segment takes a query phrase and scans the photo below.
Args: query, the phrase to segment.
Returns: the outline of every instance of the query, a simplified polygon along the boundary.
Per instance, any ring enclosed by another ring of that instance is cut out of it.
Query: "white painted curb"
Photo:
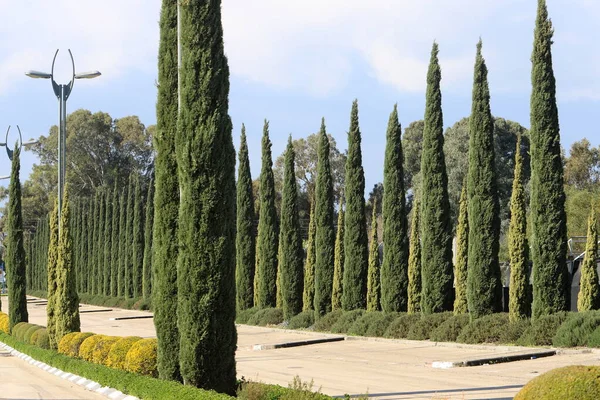
[[[128,396],[118,390],[104,386],[98,383],[76,375],[63,371],[39,361],[38,361],[27,355],[18,351],[4,343],[0,341],[0,348],[4,348],[6,350],[12,355],[22,359],[30,364],[35,366],[49,373],[83,387],[87,390],[95,392],[113,400],[140,400],[139,398],[132,396]]]

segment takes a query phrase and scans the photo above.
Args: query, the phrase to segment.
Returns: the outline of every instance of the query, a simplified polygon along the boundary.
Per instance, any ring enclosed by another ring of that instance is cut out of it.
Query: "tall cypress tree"
[[[276,303],[276,286],[277,270],[278,236],[277,215],[275,205],[275,194],[274,177],[272,169],[271,142],[269,138],[268,122],[265,119],[262,142],[262,166],[260,178],[260,209],[258,235],[258,274],[260,278],[258,282],[258,306],[262,308],[267,307],[275,307]]]
[[[56,275],[56,292],[55,329],[54,333],[55,337],[52,341],[59,343],[63,336],[71,332],[76,332],[80,331],[79,298],[76,287],[76,273],[72,258],[73,252],[73,244],[71,228],[71,211],[69,205],[68,189],[65,185],[61,218],[61,229],[57,252]]]
[[[254,228],[255,215],[254,212],[254,202],[252,188],[252,181],[245,128],[242,124],[240,143],[240,147],[238,155],[239,159],[237,190],[237,220],[236,243],[236,270],[237,306],[240,311],[253,307],[254,299],[255,252],[256,248]]]
[[[6,267],[9,300],[9,329],[11,330],[18,322],[28,322],[28,316],[26,294],[26,255],[24,247],[23,226],[23,222],[21,200],[20,165],[20,149],[17,143],[13,155],[10,183],[9,186],[9,201],[7,207],[7,230],[8,236],[6,242]]]
[[[316,252],[315,275],[315,316],[320,317],[331,311],[332,302],[331,298],[333,286],[335,235],[334,225],[333,192],[333,183],[330,162],[330,144],[326,131],[325,122],[323,117],[319,135],[319,141],[315,195],[316,241],[315,239]]]
[[[406,208],[404,184],[403,153],[401,138],[401,126],[398,119],[397,106],[395,104],[388,123],[384,168],[383,219],[383,241],[385,248],[381,270],[381,306],[384,312],[392,312],[407,311],[408,266],[409,249],[407,212]]]
[[[134,264],[135,266],[134,255],[135,240],[134,236],[135,214],[135,179],[133,175],[130,175],[127,194],[126,213],[126,224],[125,259],[125,267],[124,271],[125,275],[125,297],[132,298],[134,294]]]
[[[112,218],[111,227],[110,274],[110,282],[109,295],[112,297],[117,297],[118,295],[119,248],[119,226],[121,206],[119,199],[118,188],[117,184],[115,183],[112,195]]]
[[[235,153],[231,133],[232,127],[228,112],[229,70],[224,50],[220,0],[211,0],[202,2],[189,2],[181,5],[181,42],[182,56],[181,79],[182,84],[181,103],[177,135],[177,159],[181,194],[179,226],[178,283],[178,326],[180,330],[180,366],[184,383],[231,394],[236,391],[236,376],[235,353],[237,337],[235,323]],[[275,236],[275,258],[277,241]]]
[[[343,288],[344,287],[342,301],[344,310],[364,309],[366,305],[368,258],[368,243],[365,210],[364,188],[365,184],[364,171],[362,166],[361,141],[358,114],[358,103],[356,99],[352,105],[350,127],[348,134],[348,153],[345,170],[345,195],[346,207],[344,240],[345,256]]]
[[[96,210],[96,195],[90,197],[89,202],[88,230],[87,243],[87,250],[88,255],[87,266],[87,273],[83,280],[84,290],[87,293],[91,294],[95,258],[94,254],[95,244],[95,230],[97,217]],[[57,240],[56,245],[59,244]]]
[[[464,314],[468,313],[467,287],[468,267],[468,253],[469,225],[468,216],[467,179],[464,180],[459,203],[459,210],[458,223],[456,233],[456,249],[457,249],[455,261],[455,288],[454,315]]]
[[[344,223],[345,217],[343,207],[343,202],[340,200],[338,215],[336,239],[335,242],[335,247],[334,270],[332,296],[332,310],[342,310],[343,283],[343,275],[344,259],[345,255],[344,250]]]
[[[133,286],[132,290],[134,299],[142,296],[143,292],[142,292],[144,248],[144,225],[143,210],[144,210],[139,176],[136,174],[134,177],[134,201],[133,232],[132,253],[133,261],[132,265],[133,269],[133,274],[132,278]]]
[[[104,245],[103,241],[105,236],[105,198],[107,197],[106,188],[100,188],[98,194],[98,224],[96,238],[96,251],[95,258],[96,256],[94,278],[94,287],[93,294],[98,295],[102,294],[104,271]]]
[[[598,252],[598,245],[597,222],[593,205],[592,206],[588,222],[586,250],[583,262],[581,266],[580,289],[578,296],[577,307],[578,311],[598,310],[600,307],[600,287],[596,261]]]
[[[303,311],[307,311],[314,310],[315,282],[315,273],[316,253],[315,240],[316,232],[315,211],[314,200],[311,209],[309,224],[307,245],[306,252],[306,257],[304,271],[303,305]]]
[[[105,199],[105,212],[104,235],[103,241],[104,247],[103,272],[103,282],[101,294],[105,296],[110,296],[111,268],[111,257],[112,241],[113,203],[113,197],[111,192],[107,187]]]
[[[421,164],[421,227],[422,285],[421,310],[425,315],[452,309],[452,292],[453,276],[452,253],[452,231],[451,214],[447,186],[448,181],[443,150],[443,127],[442,98],[440,86],[441,74],[438,58],[438,45],[434,42],[427,77],[426,108],[425,112]]]
[[[469,313],[473,319],[502,310],[502,283],[498,257],[500,228],[499,206],[495,168],[494,141],[494,125],[490,107],[490,96],[487,75],[487,67],[481,53],[482,44],[481,39],[477,45],[477,52],[474,73],[472,108],[470,120],[469,162],[467,191],[468,195],[468,214],[469,224],[468,255],[469,268],[467,282],[467,294]]]
[[[281,272],[281,289],[284,318],[288,319],[299,313],[302,309],[303,271],[303,253],[298,210],[298,194],[295,170],[295,152],[290,135],[285,155],[284,168],[284,180],[281,209],[281,221],[279,259],[279,268]]]
[[[46,307],[47,319],[47,330],[51,348],[55,349],[59,346],[56,340],[56,325],[57,303],[57,266],[58,256],[59,236],[58,205],[56,201],[50,217],[49,228],[50,232],[48,249],[47,264],[47,298],[48,302]]]
[[[144,300],[150,300],[152,293],[152,247],[154,212],[154,180],[152,179],[149,183],[145,207],[144,240],[143,267],[142,293]]]
[[[551,50],[553,31],[552,23],[549,19],[545,0],[538,0],[538,7],[532,57],[532,76],[530,148],[531,156],[531,204],[533,279],[533,303],[532,312],[534,318],[560,311],[568,310],[570,304],[568,271],[566,262],[567,238],[565,203],[565,196],[563,184],[563,170],[561,154],[555,78],[553,71]]]
[[[127,221],[127,189],[124,189],[120,196],[119,227],[119,247],[118,251],[119,257],[117,280],[117,297],[126,297],[126,275],[127,253],[126,254],[127,246],[127,231],[126,227]]]
[[[155,165],[155,182],[152,268],[154,280],[152,289],[154,320],[157,336],[158,347],[157,354],[157,367],[160,379],[181,380],[179,369],[179,331],[177,325],[177,270],[176,266],[177,254],[177,233],[179,206],[179,189],[175,141],[177,128],[178,111],[177,48],[177,0],[162,0],[162,7],[160,17],[160,36],[158,62],[158,94],[156,110],[157,118],[157,126],[154,138],[154,146],[156,150]]]
[[[509,317],[511,321],[528,318],[531,314],[531,296],[529,284],[529,247],[527,237],[526,197],[524,184],[523,157],[521,147],[521,137],[519,134],[515,154],[515,165],[510,207],[510,221],[508,237],[508,246],[510,262],[509,311]]]
[[[374,201],[371,223],[371,241],[369,251],[368,279],[367,284],[367,311],[379,311],[380,309],[381,287],[379,257],[378,251],[377,222],[377,205]]]
[[[421,230],[420,219],[420,214],[421,208],[419,198],[416,198],[412,211],[412,216],[409,249],[408,272],[408,289],[407,293],[408,297],[407,308],[407,313],[412,314],[420,312],[421,308],[422,280],[422,272],[421,249],[420,234]]]

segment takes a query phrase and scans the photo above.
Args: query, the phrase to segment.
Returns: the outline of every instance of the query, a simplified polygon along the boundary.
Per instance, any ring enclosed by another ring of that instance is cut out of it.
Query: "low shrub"
[[[331,331],[332,326],[336,323],[338,319],[342,316],[343,312],[342,310],[336,310],[331,312],[316,320],[313,327],[315,331],[323,332],[327,332]]]
[[[70,351],[71,343],[79,334],[80,336],[80,332],[72,332],[63,336],[59,342],[57,351],[62,354],[63,354],[75,357],[78,356],[78,351],[74,353]]]
[[[453,312],[443,312],[441,313],[437,313],[426,315],[424,315],[410,327],[407,335],[407,339],[414,340],[426,340],[430,338],[431,332],[435,329],[441,324],[453,316]]]
[[[92,352],[92,359],[91,361],[97,364],[104,364],[106,359],[114,344],[121,339],[121,337],[113,336],[105,336],[102,340],[98,341]]]
[[[600,398],[600,367],[596,366],[568,366],[549,371],[535,378],[525,385],[517,394],[514,399],[517,400],[562,400],[566,399],[589,400],[595,400]]]
[[[0,313],[0,331],[6,333],[6,334],[10,334],[9,325],[9,319],[8,314],[1,312]]]
[[[462,330],[470,321],[470,316],[467,314],[461,314],[459,315],[455,315],[447,319],[431,332],[430,336],[430,340],[437,342],[455,342],[458,336]]]
[[[356,319],[348,329],[346,334],[357,336],[365,336],[368,329],[371,324],[377,321],[381,320],[385,318],[385,314],[379,311],[365,312],[361,317]]]
[[[507,313],[494,313],[474,320],[465,326],[457,338],[457,342],[470,344],[487,343],[500,343],[509,323],[509,318]]]
[[[151,304],[150,300],[144,299],[145,298],[140,298],[133,304],[132,308],[136,310],[142,310],[142,311],[151,309]]]
[[[241,324],[247,324],[249,319],[261,309],[257,307],[253,307],[245,310],[239,311],[236,316],[236,323]]]
[[[237,392],[237,400],[256,400],[260,399],[279,400],[328,400],[333,398],[320,393],[320,389],[315,392],[313,388],[314,382],[302,382],[300,378],[296,376],[293,381],[289,384],[287,388],[277,385],[271,385],[255,382],[249,382],[243,381],[240,386]]]
[[[154,377],[158,377],[157,364],[157,339],[143,339],[135,342],[131,347],[127,353],[125,367],[127,371],[140,374]]]
[[[13,336],[18,340],[23,342],[23,337],[26,330],[30,328],[33,325],[25,322],[21,322],[16,324],[15,324],[12,329],[11,334]]]
[[[251,325],[264,326],[281,324],[283,321],[283,313],[281,309],[273,308],[266,308],[262,309],[255,314],[248,320],[248,324]]]
[[[397,318],[389,325],[384,334],[385,338],[401,339],[406,338],[411,327],[414,324],[421,318],[421,314],[403,314]]]
[[[104,365],[114,368],[125,370],[126,361],[126,357],[128,352],[135,342],[143,339],[137,336],[130,336],[121,338],[112,346],[105,360]]]
[[[366,331],[364,336],[373,337],[382,337],[389,326],[393,321],[401,315],[401,313],[392,312],[390,313],[385,313],[383,318],[372,321],[369,325]]]
[[[553,337],[560,326],[570,314],[567,312],[558,312],[560,313],[542,316],[532,321],[531,325],[526,329],[517,341],[517,344],[523,346],[551,346]]]
[[[26,343],[31,344],[31,338],[34,332],[38,330],[43,328],[42,326],[38,325],[33,325],[24,331],[23,337],[23,341]]]
[[[291,318],[290,318],[288,326],[289,329],[305,329],[311,327],[315,322],[315,313],[311,310],[302,312]]]
[[[599,326],[589,335],[587,346],[589,347],[600,348],[600,326]]]
[[[29,340],[28,344],[35,345],[36,345],[37,341],[39,337],[40,331],[45,330],[44,326],[39,329],[34,331]]]
[[[93,352],[95,348],[97,343],[102,340],[107,336],[103,335],[95,335],[95,334],[86,338],[81,344],[79,348],[79,352],[78,357],[91,362],[93,357]]]
[[[501,332],[499,343],[506,344],[517,344],[520,338],[524,333],[531,325],[531,321],[528,319],[516,320],[518,321],[510,322],[506,327],[506,329]]]
[[[73,357],[79,357],[79,353],[81,345],[86,339],[94,335],[94,333],[88,332],[75,332],[73,336],[69,341],[69,345],[68,346],[63,354]],[[61,352],[60,349],[60,343],[59,346],[59,352]]]
[[[40,348],[48,350],[50,347],[49,336],[46,328],[44,328],[36,331],[32,337],[32,342],[33,340],[33,336],[35,336],[35,345]]]
[[[556,332],[552,342],[555,347],[567,347],[586,346],[590,335],[600,326],[600,312],[596,311],[588,311],[586,312],[574,313],[566,319]]]
[[[355,321],[361,317],[366,311],[358,308],[357,310],[348,311],[343,313],[331,327],[331,333],[347,333],[349,329]]]

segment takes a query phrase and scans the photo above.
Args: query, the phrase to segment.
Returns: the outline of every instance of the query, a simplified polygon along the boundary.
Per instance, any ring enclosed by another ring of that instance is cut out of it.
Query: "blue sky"
[[[253,177],[257,178],[260,167],[260,140],[264,118],[270,121],[274,157],[282,153],[289,133],[300,138],[318,130],[322,116],[341,150],[345,149],[351,102],[358,98],[367,193],[382,177],[386,122],[395,102],[403,126],[423,117],[426,68],[433,39],[439,43],[442,74],[444,120],[446,127],[469,114],[475,45],[480,36],[483,40],[483,52],[488,64],[493,114],[529,126],[530,62],[536,6],[534,0],[370,0],[222,0],[225,43],[231,71],[230,113],[234,124],[234,139],[237,148],[241,123],[246,123]],[[8,125],[20,125],[26,139],[44,134],[57,119],[58,107],[49,82],[25,77],[26,69],[49,71],[55,49],[61,48],[56,65],[60,81],[69,81],[68,47],[73,51],[78,72],[96,69],[104,74],[92,81],[77,81],[68,104],[68,112],[81,108],[107,112],[116,118],[137,114],[146,125],[155,124],[159,0],[104,0],[100,2],[69,0],[0,0],[0,132],[5,132]],[[600,102],[600,36],[597,27],[600,16],[600,0],[547,0],[555,31],[553,51],[563,147],[567,148],[585,136],[596,146],[600,144],[597,119]],[[23,156],[22,180],[29,174],[36,159],[30,152]],[[9,174],[11,168],[3,151],[0,155],[0,176]]]

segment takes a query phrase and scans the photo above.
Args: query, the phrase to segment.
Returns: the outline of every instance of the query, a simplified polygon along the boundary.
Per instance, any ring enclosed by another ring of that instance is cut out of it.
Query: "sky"
[[[234,141],[237,149],[241,124],[246,125],[253,178],[260,173],[260,143],[264,119],[269,119],[274,158],[283,152],[289,133],[296,139],[318,131],[321,117],[325,117],[328,132],[334,136],[341,151],[346,149],[351,103],[358,98],[366,192],[383,179],[386,122],[396,102],[402,126],[423,118],[427,68],[433,40],[439,44],[442,75],[444,124],[447,128],[470,113],[473,70],[477,40],[483,39],[483,52],[489,71],[492,114],[529,126],[530,60],[537,1],[529,0],[370,0],[222,0],[225,49],[231,70],[230,111],[234,126]],[[67,104],[68,113],[80,108],[109,113],[114,118],[137,114],[145,125],[156,124],[155,114],[160,0],[0,0],[0,133],[3,137],[9,125],[20,125],[25,140],[45,135],[58,118],[58,105],[49,81],[29,79],[23,72],[33,69],[50,72],[53,53],[59,49],[55,73],[58,83],[67,83],[71,77],[67,48],[73,52],[77,72],[100,70],[103,76],[92,80],[77,80]],[[567,150],[574,141],[587,137],[595,147],[600,145],[597,118],[600,102],[600,0],[547,0],[555,31],[553,51],[562,144]],[[30,152],[23,153],[21,179],[27,178],[37,158]],[[0,154],[0,176],[10,174],[10,164],[3,150]]]

